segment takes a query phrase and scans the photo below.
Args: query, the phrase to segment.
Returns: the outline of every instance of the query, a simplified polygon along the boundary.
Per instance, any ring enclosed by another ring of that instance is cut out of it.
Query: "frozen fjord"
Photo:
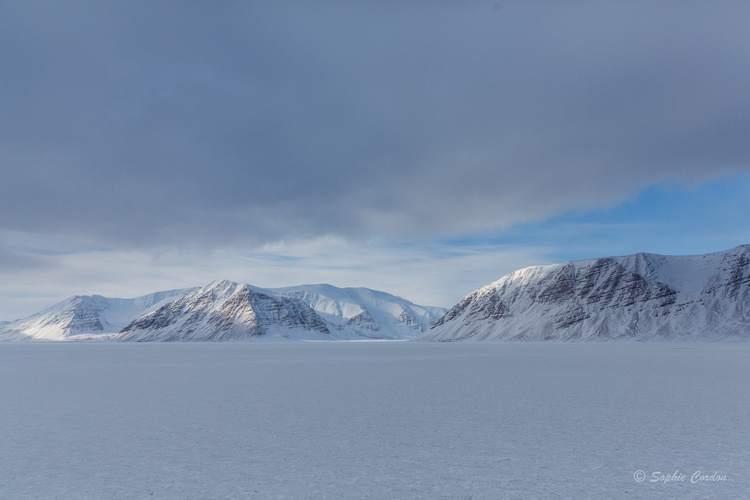
[[[750,346],[742,344],[561,344],[443,344],[376,342],[370,343],[223,343],[145,344],[85,343],[1,344],[0,352],[0,498],[485,498],[746,498],[750,484]],[[697,470],[726,474],[725,482],[690,484],[690,475]],[[650,484],[653,471],[688,473],[684,482]],[[633,480],[636,469],[649,475],[642,484]]]

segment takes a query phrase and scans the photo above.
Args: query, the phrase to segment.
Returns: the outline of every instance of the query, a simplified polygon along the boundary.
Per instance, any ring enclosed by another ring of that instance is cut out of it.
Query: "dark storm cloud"
[[[745,169],[750,166],[750,5],[746,3],[650,2],[597,3],[501,2],[420,3],[166,3],[67,3],[5,2],[0,8],[0,229],[78,234],[116,245],[252,242],[333,233],[349,237],[369,235],[446,235],[538,219],[569,208],[607,205],[648,184],[669,178],[698,182],[722,172]]]

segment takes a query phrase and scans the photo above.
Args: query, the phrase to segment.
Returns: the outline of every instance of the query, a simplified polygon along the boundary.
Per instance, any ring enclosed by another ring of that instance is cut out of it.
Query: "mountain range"
[[[71,297],[29,317],[0,325],[0,341],[41,340],[77,340],[110,338],[138,317],[153,311],[183,295],[192,292],[196,288],[188,288],[154,293],[130,299],[108,298],[99,295]]]
[[[644,253],[625,256],[573,261],[552,265],[531,267],[514,272],[474,291],[455,306],[428,331],[417,336],[415,340],[432,341],[551,341],[611,340],[658,341],[685,340],[705,341],[750,340],[750,245],[743,245],[727,251],[695,256],[668,256]]]
[[[222,341],[280,339],[328,340],[377,339],[409,339],[426,330],[446,312],[443,308],[421,306],[387,293],[363,288],[339,288],[328,285],[307,285],[275,289],[265,289],[222,280],[203,287],[165,291],[130,299],[107,298],[97,295],[72,297],[27,318],[0,325],[0,341],[56,340],[179,341]]]
[[[695,256],[667,256],[648,253],[565,262],[546,266],[534,266],[514,272],[489,285],[477,289],[449,310],[421,306],[387,293],[363,288],[339,288],[326,284],[267,289],[226,281],[214,282],[204,287],[164,291],[129,299],[106,298],[99,295],[72,297],[25,319],[0,324],[0,341],[53,340],[180,341],[226,341],[280,339],[302,340],[409,339],[421,341],[725,341],[750,340],[750,245],[743,245],[727,251]]]

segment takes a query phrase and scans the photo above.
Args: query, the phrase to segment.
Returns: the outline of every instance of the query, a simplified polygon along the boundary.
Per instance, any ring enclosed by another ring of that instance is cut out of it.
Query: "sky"
[[[643,252],[682,255],[725,250],[750,241],[750,2],[634,1],[623,2],[483,1],[453,2],[11,2],[0,2],[0,321],[23,317],[77,293],[127,297],[227,279],[269,288],[319,282],[384,290],[421,304],[450,307],[476,288],[519,268],[562,261]]]

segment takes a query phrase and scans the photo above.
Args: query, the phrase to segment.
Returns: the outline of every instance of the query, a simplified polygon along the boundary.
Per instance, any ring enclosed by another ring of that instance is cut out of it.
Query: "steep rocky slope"
[[[131,299],[107,298],[99,295],[71,297],[27,318],[0,325],[0,341],[105,339],[118,332],[135,319],[148,312],[160,307],[195,289],[191,288],[158,292]]]
[[[489,285],[477,289],[455,306],[428,331],[416,338],[429,341],[494,340],[520,341],[571,340],[750,340],[750,245],[744,245],[727,251],[698,256],[667,256],[643,253],[627,256],[574,261],[548,266],[532,267],[514,272]]]
[[[427,330],[446,312],[444,308],[420,306],[402,298],[387,293],[364,288],[339,288],[329,285],[305,285],[285,288],[267,289],[269,293],[297,298],[308,304],[326,323],[330,331],[345,334],[352,338],[395,339],[409,339]]]
[[[188,294],[161,308],[134,321],[123,329],[114,339],[121,341],[225,341],[248,340],[263,338],[323,339],[332,337],[324,321],[305,303],[297,299],[266,294],[258,291],[249,286],[227,281],[214,283]]]
[[[145,341],[266,339],[270,338],[335,340],[354,339],[409,339],[428,329],[445,313],[445,309],[418,305],[394,295],[364,288],[339,288],[329,285],[306,285],[274,289],[264,289],[223,280],[204,287],[160,292],[132,299],[118,299],[99,296],[75,296],[22,320],[0,324],[0,341],[49,340],[128,340]]]

